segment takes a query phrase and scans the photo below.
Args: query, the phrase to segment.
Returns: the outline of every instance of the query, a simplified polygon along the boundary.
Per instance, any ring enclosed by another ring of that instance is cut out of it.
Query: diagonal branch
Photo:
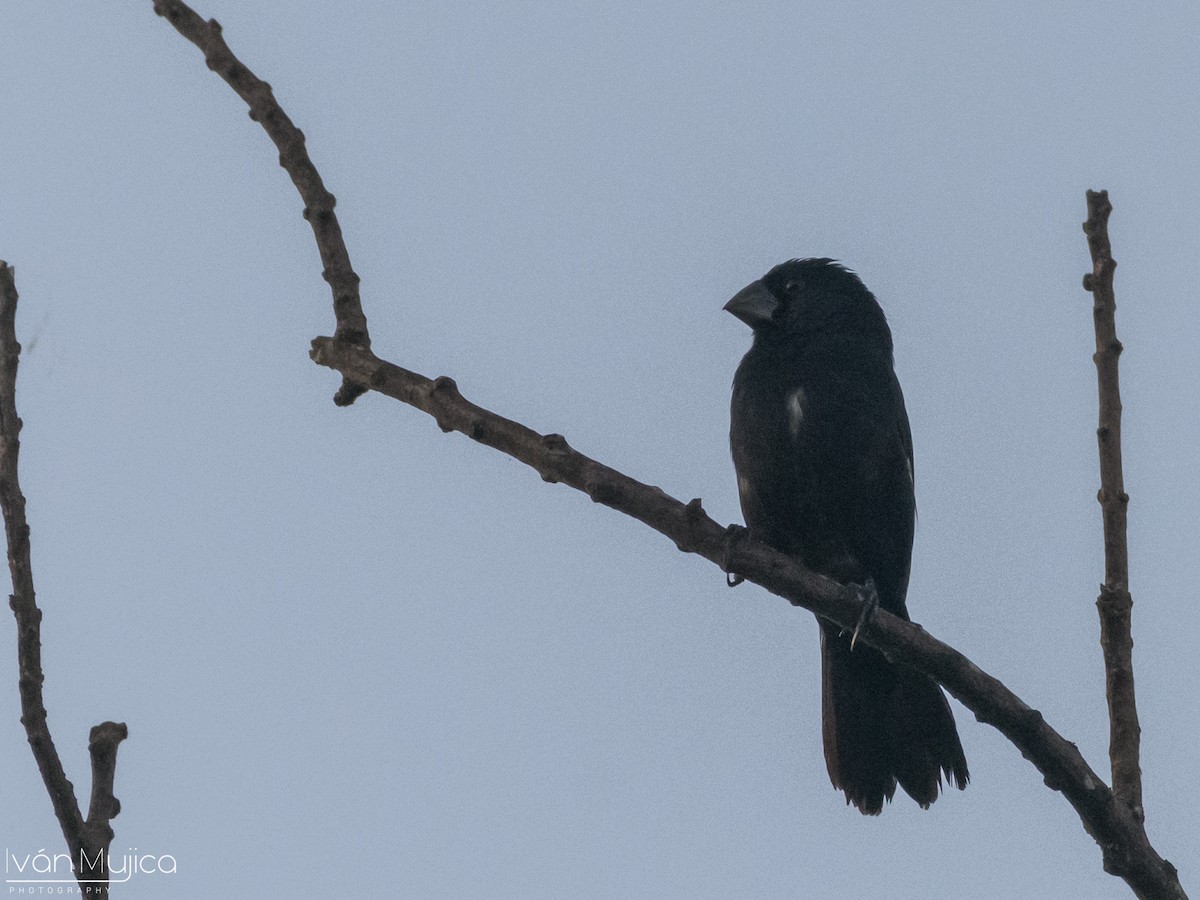
[[[250,118],[262,126],[279,151],[279,164],[288,172],[304,203],[304,218],[310,223],[320,253],[324,278],[331,289],[337,325],[336,339],[369,348],[370,340],[359,292],[359,276],[354,272],[335,212],[336,198],[325,188],[322,178],[308,156],[303,132],[297,128],[275,100],[270,85],[258,78],[233,55],[223,38],[220,26],[215,20],[205,21],[184,3],[171,0],[155,0],[154,11],[168,20],[180,33],[203,51],[208,68],[220,75],[249,107]],[[366,389],[345,380],[335,397],[337,405],[351,405]]]
[[[1128,496],[1124,489],[1121,444],[1121,405],[1118,367],[1122,346],[1116,335],[1113,279],[1115,267],[1106,225],[1112,208],[1106,191],[1087,191],[1088,217],[1084,224],[1094,269],[1084,277],[1084,288],[1092,293],[1096,348],[1094,360],[1097,369],[1099,402],[1098,440],[1101,484],[1098,496],[1102,509],[1105,558],[1105,578],[1097,603],[1100,619],[1110,723],[1110,755],[1114,793],[1139,821],[1144,819],[1139,751],[1140,729],[1137,713],[1132,658],[1131,612],[1132,602],[1128,580],[1127,516]]]
[[[705,514],[698,498],[686,504],[574,450],[560,434],[544,435],[465,400],[450,377],[431,379],[378,358],[365,342],[348,339],[360,325],[366,335],[361,310],[336,303],[337,333],[313,340],[311,355],[315,362],[340,372],[345,381],[401,401],[433,416],[443,431],[456,431],[531,466],[545,481],[562,483],[585,493],[595,501],[639,520],[673,541],[684,552],[696,553],[728,571],[734,571],[795,604],[849,628],[857,622],[860,606],[857,593],[804,568],[797,561],[751,539],[729,540],[729,531]],[[1085,829],[1101,846],[1106,870],[1125,879],[1140,898],[1186,898],[1173,866],[1156,853],[1137,818],[1112,793],[1081,756],[1074,744],[1064,739],[1031,707],[960,653],[918,627],[880,610],[863,629],[860,638],[895,660],[933,676],[984,722],[999,729],[1037,768],[1050,788],[1062,792],[1077,812]],[[202,50],[208,62],[245,98],[238,84],[254,78],[230,52],[215,22],[205,23],[180,0],[155,0],[155,10]],[[280,144],[268,123],[287,120],[268,91],[251,100],[252,114]],[[299,187],[312,162],[284,152],[280,160]],[[323,260],[332,253],[319,230],[313,228]],[[255,109],[254,102],[270,104],[268,109]]]
[[[113,832],[109,824],[120,808],[112,793],[117,745],[128,735],[125,724],[106,722],[93,728],[90,744],[93,756],[93,797],[88,819],[84,820],[48,728],[42,688],[44,680],[41,658],[40,627],[42,614],[36,603],[30,551],[30,532],[18,475],[20,420],[17,413],[15,396],[20,347],[15,335],[15,313],[18,300],[13,269],[0,260],[0,500],[7,537],[8,558],[13,587],[10,603],[17,623],[17,647],[22,723],[65,838],[81,889],[93,895],[107,895],[106,859]]]
[[[372,352],[324,337],[313,341],[313,359],[374,390],[431,414],[444,431],[457,431],[533,467],[547,482],[564,484],[586,493],[595,501],[639,520],[674,541],[679,549],[699,555],[762,586],[795,604],[851,629],[858,620],[858,593],[804,568],[797,561],[747,537],[730,543],[727,530],[705,514],[698,498],[686,504],[574,450],[560,434],[543,435],[467,401],[450,377],[431,379],[379,359]],[[860,638],[896,660],[933,676],[982,721],[997,728],[1039,769],[1047,786],[1062,793],[1078,813],[1086,831],[1101,845],[1106,870],[1125,879],[1140,897],[1184,898],[1174,867],[1157,855],[1137,818],[1122,805],[1082,757],[1075,745],[1058,734],[1039,713],[959,652],[934,638],[918,626],[881,611],[871,618]]]

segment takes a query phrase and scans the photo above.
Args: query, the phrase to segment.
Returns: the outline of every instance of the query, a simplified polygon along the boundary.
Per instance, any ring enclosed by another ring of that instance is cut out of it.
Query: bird
[[[730,439],[741,507],[749,536],[799,560],[807,568],[846,585],[859,585],[869,603],[909,621],[906,603],[916,516],[912,436],[901,387],[895,373],[892,335],[880,303],[854,272],[829,257],[785,261],[737,293],[723,308],[753,329],[753,343],[736,370],[732,389]],[[968,766],[949,703],[938,684],[928,676],[893,662],[837,624],[820,618],[823,749],[830,781],[860,813],[878,816],[899,785],[924,809],[939,796],[943,779],[962,790],[969,781]]]

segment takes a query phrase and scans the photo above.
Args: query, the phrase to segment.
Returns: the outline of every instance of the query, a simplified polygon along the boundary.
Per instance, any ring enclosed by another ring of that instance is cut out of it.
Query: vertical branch
[[[30,535],[18,474],[20,420],[17,414],[15,395],[20,349],[15,332],[15,315],[18,298],[13,269],[0,260],[0,507],[3,513],[13,591],[9,601],[17,623],[17,648],[22,722],[69,850],[82,892],[96,897],[108,895],[107,856],[113,833],[109,823],[120,808],[112,793],[117,745],[128,735],[125,724],[106,722],[92,729],[93,792],[88,821],[82,817],[72,783],[68,780],[48,728],[42,688],[44,680],[41,660],[40,627],[42,614],[36,603],[31,564]]]
[[[1116,335],[1113,278],[1115,267],[1106,225],[1112,208],[1106,191],[1087,191],[1088,218],[1084,225],[1094,269],[1084,277],[1084,288],[1092,293],[1096,346],[1094,361],[1097,369],[1099,402],[1098,441],[1101,485],[1098,495],[1102,510],[1106,576],[1097,601],[1106,674],[1106,689],[1110,722],[1110,756],[1114,794],[1141,822],[1144,818],[1140,764],[1140,728],[1137,715],[1132,661],[1131,606],[1128,578],[1127,515],[1128,496],[1124,490],[1121,447],[1121,404],[1119,388],[1118,361],[1123,348]]]

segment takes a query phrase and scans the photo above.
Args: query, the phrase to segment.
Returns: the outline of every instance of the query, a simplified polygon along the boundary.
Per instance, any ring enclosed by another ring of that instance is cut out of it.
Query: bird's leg
[[[850,646],[852,652],[854,649],[860,632],[879,607],[879,594],[873,578],[868,578],[863,586],[855,586],[862,604],[862,608],[852,635]]]
[[[730,561],[737,544],[747,534],[747,529],[740,525],[730,524],[726,530],[724,548],[724,554],[722,567],[726,573],[728,587],[732,588],[738,586],[745,580],[741,575],[729,571]]]

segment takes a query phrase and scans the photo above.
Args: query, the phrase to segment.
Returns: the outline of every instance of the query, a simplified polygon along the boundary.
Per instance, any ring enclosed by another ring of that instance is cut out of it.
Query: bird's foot
[[[722,567],[726,573],[728,587],[733,588],[744,582],[745,578],[736,573],[730,571],[730,561],[738,542],[742,540],[747,533],[747,529],[741,525],[732,524],[726,529]]]
[[[854,650],[860,632],[879,607],[879,594],[873,578],[868,578],[864,585],[856,587],[862,604],[862,608],[851,638],[850,649]]]

